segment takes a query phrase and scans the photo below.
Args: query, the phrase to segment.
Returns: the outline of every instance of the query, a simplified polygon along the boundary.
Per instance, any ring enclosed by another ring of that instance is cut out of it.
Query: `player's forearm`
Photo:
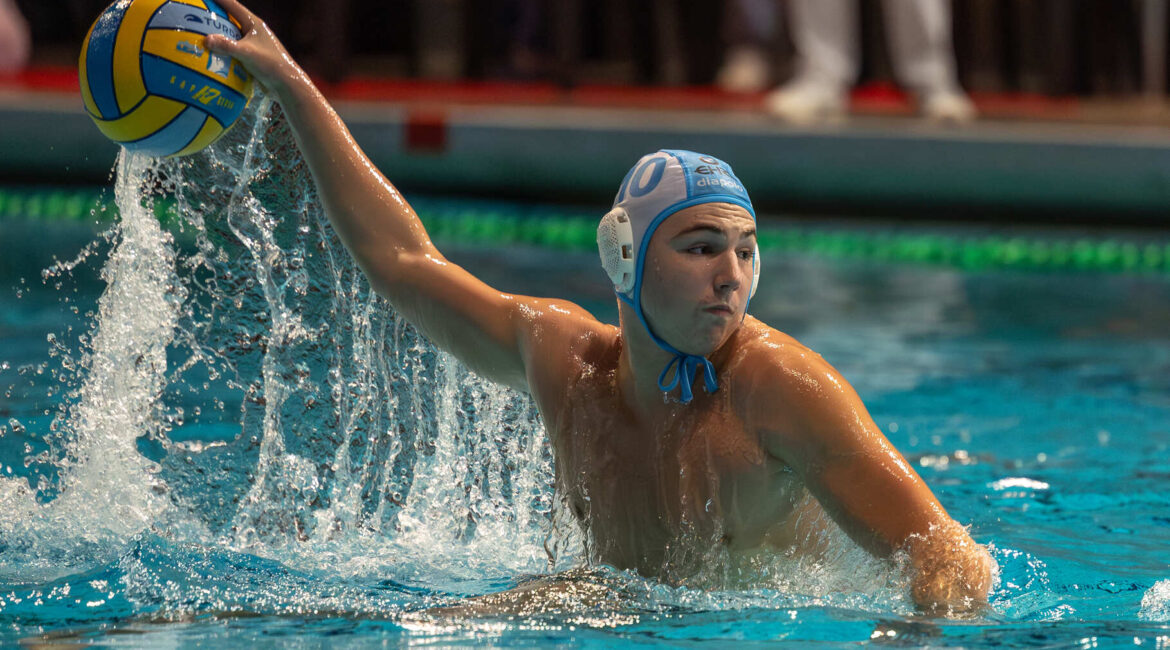
[[[291,126],[303,156],[310,170],[327,215],[341,238],[376,288],[384,288],[402,268],[397,262],[405,254],[437,254],[423,226],[409,205],[392,184],[374,167],[354,140],[345,124],[312,82],[298,68],[274,91]]]

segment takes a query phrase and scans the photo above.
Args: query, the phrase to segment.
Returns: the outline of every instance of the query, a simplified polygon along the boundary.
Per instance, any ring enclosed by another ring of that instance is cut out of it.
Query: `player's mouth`
[[[728,304],[720,303],[704,306],[703,311],[719,316],[733,316],[735,313],[734,309]]]

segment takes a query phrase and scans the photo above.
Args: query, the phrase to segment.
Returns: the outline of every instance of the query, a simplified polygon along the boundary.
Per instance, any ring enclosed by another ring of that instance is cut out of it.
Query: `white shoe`
[[[767,60],[764,51],[757,47],[747,46],[737,46],[728,51],[723,64],[716,77],[716,82],[719,87],[730,92],[750,93],[764,90],[768,86],[770,67]]]
[[[769,93],[765,98],[764,103],[766,111],[793,124],[802,125],[840,121],[844,119],[848,105],[847,90],[830,84],[804,81],[795,81]]]
[[[977,110],[968,97],[958,90],[944,90],[926,93],[921,100],[921,110],[924,117],[931,121],[944,124],[960,125],[969,124],[977,118]]]

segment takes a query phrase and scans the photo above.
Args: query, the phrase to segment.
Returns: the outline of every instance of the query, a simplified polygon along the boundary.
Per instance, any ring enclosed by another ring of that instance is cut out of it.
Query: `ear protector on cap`
[[[757,241],[754,245],[753,256],[753,278],[749,296],[749,300],[754,297],[759,284],[760,274],[761,268],[759,247]]]
[[[616,290],[621,293],[629,293],[635,285],[636,263],[633,241],[633,234],[629,216],[624,208],[616,207],[603,217],[598,228],[597,239],[602,266],[614,285]]]
[[[633,290],[636,282],[636,256],[633,239],[633,232],[629,216],[624,208],[618,206],[606,214],[600,222],[597,233],[597,240],[602,266],[619,293],[628,294]],[[757,242],[753,255],[753,277],[749,297],[754,297],[759,284],[760,270],[759,250]]]

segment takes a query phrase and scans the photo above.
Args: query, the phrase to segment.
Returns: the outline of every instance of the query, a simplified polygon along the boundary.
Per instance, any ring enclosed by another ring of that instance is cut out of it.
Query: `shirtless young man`
[[[854,390],[828,363],[797,341],[745,314],[758,270],[754,212],[741,184],[724,162],[689,152],[660,152],[643,157],[626,178],[598,233],[604,264],[619,291],[620,328],[602,323],[572,302],[499,293],[440,255],[408,203],[367,159],[335,112],[262,21],[234,0],[217,0],[243,25],[245,36],[237,42],[221,36],[207,37],[209,50],[238,58],[282,105],[336,231],[375,289],[424,334],[480,375],[533,395],[553,442],[559,490],[590,533],[592,560],[657,578],[686,574],[686,543],[724,544],[733,552],[772,547],[779,551],[814,552],[808,523],[825,513],[862,547],[881,558],[900,551],[908,555],[913,599],[925,612],[965,612],[985,606],[992,578],[992,559],[946,512],[930,490],[875,425]]]

